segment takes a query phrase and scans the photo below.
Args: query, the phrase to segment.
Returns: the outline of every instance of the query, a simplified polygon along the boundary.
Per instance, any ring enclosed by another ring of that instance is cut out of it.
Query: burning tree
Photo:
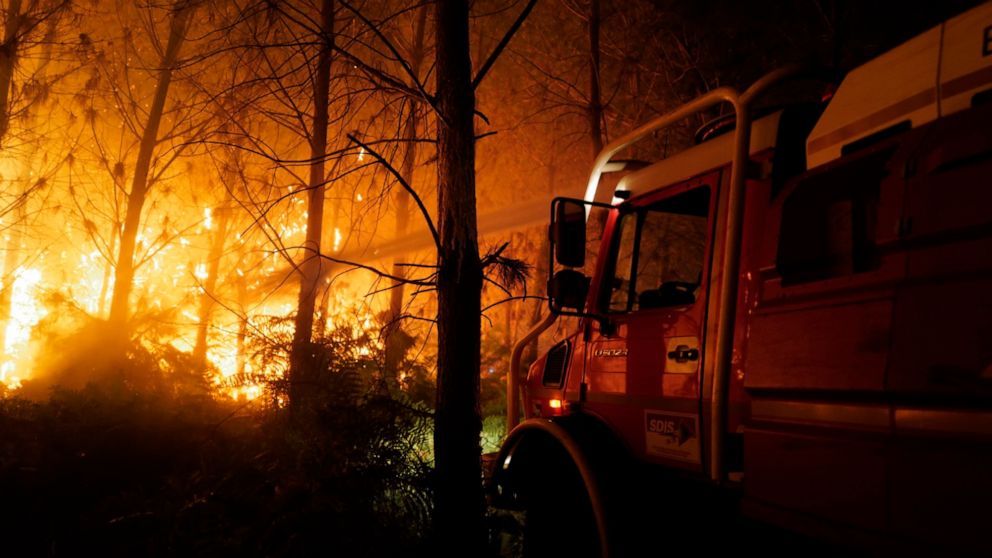
[[[134,276],[134,260],[137,238],[141,222],[141,215],[149,190],[154,184],[152,173],[153,156],[160,141],[159,132],[174,72],[179,61],[179,53],[185,39],[189,24],[196,8],[193,0],[180,0],[169,8],[168,38],[160,59],[153,67],[157,67],[153,97],[143,123],[138,120],[134,131],[141,134],[130,188],[127,193],[127,202],[116,263],[109,316],[109,321],[119,327],[123,327],[130,311],[129,302]],[[114,87],[114,91],[130,95],[130,88]],[[140,102],[135,102],[132,97],[130,107],[140,106]],[[159,168],[155,174],[160,175],[163,169]],[[128,65],[123,68],[128,72]]]

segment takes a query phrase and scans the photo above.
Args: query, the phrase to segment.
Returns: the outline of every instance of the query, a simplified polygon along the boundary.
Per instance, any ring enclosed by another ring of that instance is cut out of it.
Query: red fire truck
[[[663,552],[674,536],[664,524],[637,522],[643,510],[684,509],[692,524],[712,519],[672,494],[690,485],[724,496],[747,517],[825,540],[887,551],[992,553],[992,444],[992,2],[947,21],[849,73],[827,102],[756,111],[760,96],[792,74],[788,69],[771,73],[743,92],[720,87],[612,142],[596,159],[585,199],[556,198],[552,204],[551,251],[558,270],[549,283],[550,315],[515,346],[508,382],[508,436],[495,459],[488,486],[492,507],[521,517],[524,555],[617,555],[636,534],[655,538],[650,554]],[[622,169],[625,149],[660,130],[721,103],[731,107],[733,118],[686,151],[625,173],[605,199],[600,184],[604,173]],[[579,329],[540,356],[525,375],[519,370],[522,350],[562,315],[578,316]],[[592,277],[584,276],[586,229],[597,210],[607,215]]]

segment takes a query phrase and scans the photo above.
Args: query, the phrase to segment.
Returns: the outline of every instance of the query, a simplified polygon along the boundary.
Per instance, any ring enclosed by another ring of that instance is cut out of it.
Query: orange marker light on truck
[[[549,408],[553,410],[560,410],[562,407],[562,400],[558,399],[553,399],[549,400]]]

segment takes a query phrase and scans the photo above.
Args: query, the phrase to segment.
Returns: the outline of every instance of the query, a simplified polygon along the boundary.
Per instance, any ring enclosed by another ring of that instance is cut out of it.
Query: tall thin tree
[[[325,160],[327,153],[328,112],[332,57],[334,46],[334,0],[322,0],[316,72],[313,82],[313,112],[310,143],[310,160],[307,205],[307,225],[303,259],[299,266],[300,285],[290,359],[290,405],[297,408],[304,396],[312,367],[313,355],[311,349],[316,299],[318,291],[321,267],[321,246],[325,193]]]
[[[436,539],[445,553],[480,554],[485,544],[482,514],[481,460],[480,365],[481,300],[484,266],[479,257],[475,170],[475,90],[533,9],[537,0],[530,0],[473,77],[469,33],[470,5],[462,0],[436,0],[434,12],[435,19],[438,209],[438,252],[436,284],[438,296],[438,342],[434,440],[435,458],[435,498],[434,525]]]
[[[405,287],[404,281],[394,281],[390,295],[390,303],[385,334],[385,369],[388,374],[395,374],[403,352],[399,335]],[[417,155],[418,111],[420,101],[412,98],[407,101],[406,119],[404,125],[403,137],[405,141],[400,172],[408,184],[413,185]],[[427,5],[420,7],[409,52],[410,70],[414,76],[419,76],[425,53],[424,38],[426,23]],[[396,213],[395,238],[403,238],[409,226],[410,206],[410,195],[404,188],[396,188],[395,199]],[[398,257],[393,263],[392,274],[398,278],[404,278],[407,270]]]
[[[197,319],[197,331],[192,354],[194,363],[201,368],[205,368],[207,363],[207,355],[209,347],[208,338],[216,302],[216,289],[219,282],[221,270],[221,262],[224,257],[227,244],[234,201],[229,187],[224,202],[212,209],[212,217],[216,216],[216,223],[211,224],[210,245],[202,279],[201,290]],[[233,183],[232,173],[228,171],[224,177]]]
[[[438,217],[440,241],[437,282],[439,340],[434,444],[436,465],[435,529],[442,544],[461,551],[476,548],[482,539],[481,510],[482,505],[480,451],[481,422],[479,404],[479,387],[482,272],[478,248],[475,180],[474,93],[469,39],[469,3],[459,0],[438,0],[435,5],[437,118]]]
[[[111,323],[120,324],[126,322],[129,312],[129,299],[133,287],[136,240],[141,224],[141,214],[151,183],[149,179],[153,156],[158,140],[158,134],[169,90],[189,24],[197,4],[191,0],[179,0],[172,8],[168,40],[161,58],[154,95],[142,134],[131,186],[128,196],[127,205],[116,265],[109,319]]]
[[[18,42],[19,28],[23,22],[23,16],[21,12],[22,0],[11,0],[7,8],[5,15],[3,43],[0,47],[0,141],[6,135],[10,119],[9,97],[13,79],[14,71],[18,58]]]
[[[587,112],[593,160],[603,148],[602,126],[603,118],[603,105],[601,91],[601,78],[600,74],[601,58],[600,41],[601,11],[600,0],[591,0],[588,25],[590,64],[589,101]]]

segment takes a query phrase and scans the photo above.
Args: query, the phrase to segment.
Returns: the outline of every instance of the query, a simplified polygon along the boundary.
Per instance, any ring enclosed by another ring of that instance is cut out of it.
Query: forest
[[[817,64],[837,75],[975,2],[931,3],[909,11],[898,2],[662,0],[3,0],[0,51],[0,453],[0,532],[12,556],[317,556],[484,555],[491,550],[482,492],[480,454],[496,450],[505,433],[506,375],[513,344],[547,313],[547,207],[554,195],[581,195],[592,159],[609,139],[720,85],[745,86],[769,70],[790,62]],[[711,112],[653,139],[643,156],[658,158],[688,145]],[[570,321],[527,349],[525,364],[563,335]]]

